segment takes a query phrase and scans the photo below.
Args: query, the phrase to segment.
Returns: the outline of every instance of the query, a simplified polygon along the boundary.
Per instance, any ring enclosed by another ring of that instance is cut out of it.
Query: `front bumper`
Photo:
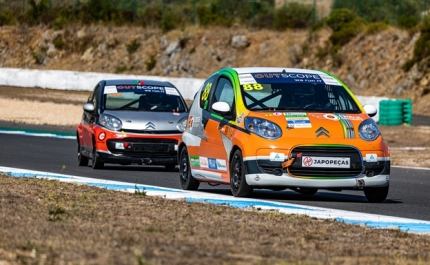
[[[127,135],[127,137],[121,138],[110,138],[103,142],[98,142],[96,147],[98,156],[102,162],[108,163],[131,164],[163,165],[170,164],[177,164],[177,153],[178,143],[177,139],[180,135],[163,136],[157,135],[150,137],[136,137],[136,135]]]
[[[256,187],[274,187],[295,188],[299,187],[306,188],[329,189],[355,190],[364,188],[365,187],[384,187],[389,185],[389,175],[380,175],[369,177],[363,174],[356,178],[334,179],[319,179],[297,178],[291,176],[287,174],[285,174],[278,176],[271,174],[247,174],[246,177],[247,184]]]
[[[105,163],[124,164],[137,164],[154,165],[158,165],[177,164],[177,159],[176,152],[172,155],[163,155],[153,156],[147,155],[133,156],[129,156],[121,154],[114,154],[107,152],[101,151],[97,151],[97,155],[100,160]]]
[[[321,168],[317,175],[315,170],[307,174],[303,170],[302,175],[293,175],[289,169],[281,169],[269,171],[268,167],[260,167],[263,164],[261,160],[245,160],[246,173],[246,180],[248,184],[257,187],[271,187],[275,186],[279,187],[292,188],[300,187],[326,189],[361,189],[364,187],[383,187],[389,185],[390,169],[390,161],[382,159],[377,162],[369,162],[363,161],[359,174],[339,174],[339,172],[332,172]],[[262,160],[267,163],[267,160]]]

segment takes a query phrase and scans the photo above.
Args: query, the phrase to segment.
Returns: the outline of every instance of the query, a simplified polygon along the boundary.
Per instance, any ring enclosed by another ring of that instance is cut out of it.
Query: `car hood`
[[[291,113],[284,112],[284,113],[255,113],[249,113],[248,116],[252,116],[262,118],[273,122],[279,125],[283,132],[283,137],[306,138],[321,138],[334,139],[359,138],[358,131],[359,126],[364,120],[369,119],[368,115],[364,113],[356,114],[324,113],[311,112]]]
[[[121,120],[122,124],[122,129],[135,130],[147,130],[164,131],[168,131],[177,130],[177,124],[180,119],[188,116],[188,113],[159,112],[132,111],[104,111],[103,115],[104,114],[111,115]]]

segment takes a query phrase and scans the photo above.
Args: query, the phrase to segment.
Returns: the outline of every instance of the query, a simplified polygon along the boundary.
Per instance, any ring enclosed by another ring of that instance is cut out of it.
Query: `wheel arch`
[[[180,161],[180,154],[183,148],[186,148],[186,144],[183,142],[181,142],[178,147],[177,156],[177,160]]]

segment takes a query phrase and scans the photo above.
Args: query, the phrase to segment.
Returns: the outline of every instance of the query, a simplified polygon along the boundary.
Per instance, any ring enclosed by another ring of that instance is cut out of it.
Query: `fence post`
[[[316,21],[316,11],[317,13],[316,6],[316,0],[314,0],[313,3],[313,25],[315,25]]]
[[[135,22],[136,20],[137,4],[137,0],[133,0],[132,7],[133,9],[133,13],[132,22]]]
[[[378,0],[378,15],[377,20],[378,22],[381,21],[381,0]]]
[[[253,29],[255,27],[256,15],[256,0],[254,0],[253,3],[253,16],[252,25]]]
[[[193,25],[197,24],[196,23],[196,1],[198,0],[193,0],[193,16],[192,21],[193,19]]]
[[[25,11],[25,0],[22,0],[22,13],[26,12]]]
[[[399,3],[399,8],[397,16],[397,24],[399,24],[399,19],[402,14],[402,0],[400,0]]]
[[[165,15],[165,0],[161,0],[162,2],[162,17],[161,20],[162,18],[162,23],[164,23]]]
[[[361,10],[361,1],[359,0],[357,0],[357,15],[360,16]]]
[[[424,13],[423,11],[424,17],[427,17],[427,11],[428,13],[427,8],[427,0],[424,0]]]

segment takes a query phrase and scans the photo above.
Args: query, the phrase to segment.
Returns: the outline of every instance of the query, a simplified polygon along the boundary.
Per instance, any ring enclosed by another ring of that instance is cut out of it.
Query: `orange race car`
[[[376,115],[377,109],[370,105],[363,106],[346,86],[334,76],[322,71],[287,68],[272,68],[254,67],[252,68],[225,68],[214,73],[206,80],[196,95],[190,110],[186,128],[178,142],[179,179],[183,189],[196,190],[201,182],[230,185],[232,195],[242,197],[249,196],[254,189],[264,189],[281,190],[288,188],[303,194],[312,195],[320,189],[339,191],[344,190],[363,190],[368,202],[383,202],[389,193],[390,159],[388,147],[372,117]]]

